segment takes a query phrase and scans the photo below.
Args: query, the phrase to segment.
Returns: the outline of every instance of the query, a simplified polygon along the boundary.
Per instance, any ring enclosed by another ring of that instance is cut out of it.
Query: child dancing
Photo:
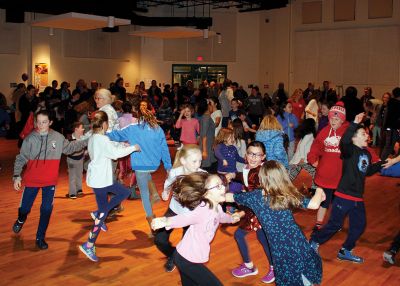
[[[312,209],[317,209],[322,201],[325,197],[322,189],[318,188],[315,195],[310,199],[304,198],[302,195],[291,182],[284,166],[280,163],[276,161],[267,161],[262,166],[259,173],[259,177],[262,189],[255,190],[247,193],[233,194],[226,194],[226,202],[234,202],[251,208],[259,220],[268,239],[274,265],[275,283],[279,286],[287,285],[294,286],[320,284],[322,277],[322,265],[321,258],[309,245],[306,238],[300,228],[296,223],[292,214],[292,209],[302,207]]]
[[[97,238],[107,216],[109,211],[116,205],[120,203],[129,196],[130,190],[118,183],[113,183],[112,161],[126,156],[135,151],[140,151],[139,145],[130,146],[125,148],[121,146],[117,146],[111,142],[105,134],[108,128],[108,117],[106,113],[102,111],[97,111],[92,120],[92,135],[89,139],[88,150],[91,161],[88,167],[86,182],[89,187],[93,188],[96,198],[98,209],[94,214],[94,225],[89,233],[89,237],[87,242],[78,247],[91,261],[97,262],[96,250],[94,245]],[[108,202],[108,193],[115,194]]]
[[[189,226],[188,230],[177,246],[174,256],[174,261],[180,272],[182,286],[195,285],[219,286],[224,284],[203,264],[209,260],[210,248],[210,244],[220,223],[234,223],[240,220],[239,214],[229,215],[223,212],[219,204],[225,201],[225,187],[220,177],[216,175],[210,175],[204,172],[196,172],[177,179],[172,188],[175,196],[180,204],[190,209],[190,212],[171,217],[162,217],[153,219],[152,224],[153,229],[157,229],[164,228],[168,229]]]

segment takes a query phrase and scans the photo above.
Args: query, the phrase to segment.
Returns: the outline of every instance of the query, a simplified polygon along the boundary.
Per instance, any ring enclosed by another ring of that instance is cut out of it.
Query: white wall
[[[140,38],[128,36],[130,26],[120,27],[120,33],[106,34],[98,30],[88,32],[70,31],[55,29],[54,36],[49,36],[49,28],[31,27],[29,21],[31,14],[26,12],[25,24],[15,24],[5,23],[5,15],[4,10],[0,10],[0,38],[4,41],[0,41],[0,91],[9,98],[13,90],[9,84],[22,82],[21,77],[22,73],[28,73],[29,77],[28,83],[33,83],[33,69],[35,63],[47,63],[49,67],[48,80],[50,86],[52,79],[69,82],[72,90],[77,80],[83,78],[88,84],[92,80],[96,80],[107,88],[110,82],[116,81],[116,75],[120,74],[129,85],[127,91],[133,91],[135,84],[139,81],[140,59]],[[19,35],[13,41],[18,48],[15,52],[9,50],[7,42],[2,39],[10,35]],[[66,56],[66,52],[71,45],[76,47],[75,56]],[[100,57],[99,54],[107,54],[107,57]],[[89,54],[84,52],[89,50]]]
[[[302,4],[311,0],[297,0],[287,7],[282,9],[267,11],[262,14],[260,21],[260,40],[263,52],[260,56],[260,79],[270,85],[269,93],[275,90],[279,81],[284,81],[290,92],[299,87],[304,89],[308,82],[314,82],[317,89],[321,85],[323,80],[330,80],[333,87],[339,85],[345,88],[352,85],[358,88],[361,97],[364,86],[371,86],[376,97],[380,97],[385,91],[390,91],[400,83],[400,75],[399,71],[400,61],[399,55],[400,47],[399,39],[400,31],[400,0],[393,0],[393,18],[368,19],[368,0],[356,0],[355,21],[334,22],[334,0],[322,0],[322,23],[314,24],[302,24]],[[265,23],[265,19],[269,19],[269,23]]]

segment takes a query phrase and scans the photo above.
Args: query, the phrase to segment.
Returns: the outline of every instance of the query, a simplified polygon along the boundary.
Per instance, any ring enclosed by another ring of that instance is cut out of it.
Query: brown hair
[[[147,100],[146,99],[142,99],[139,104],[139,109],[138,113],[140,120],[144,122],[149,124],[151,128],[155,128],[159,126],[158,125],[157,120],[152,111],[152,107],[150,102]],[[147,104],[147,108],[145,109],[140,108],[140,104],[143,102],[144,102]]]
[[[266,115],[263,119],[261,123],[260,122],[259,130],[282,130],[282,126],[274,115]]]
[[[303,90],[299,88],[297,88],[293,93],[290,98],[296,102],[297,102],[299,98],[300,98],[298,94],[299,92],[303,93]]]
[[[81,127],[79,126],[83,126],[83,123],[79,121],[75,122],[73,124],[73,130],[76,130],[74,129]]]
[[[205,172],[196,172],[191,174],[183,176],[178,177],[171,187],[173,191],[174,196],[181,205],[188,208],[192,210],[198,206],[203,202],[208,203],[210,208],[214,208],[212,202],[205,198],[205,194],[207,193],[206,184],[210,177],[214,176],[216,175],[211,175]]]
[[[270,200],[270,208],[274,210],[282,210],[296,208],[300,207],[302,203],[303,196],[292,183],[286,170],[284,166],[280,163],[276,161],[271,160],[264,163],[261,168],[259,172],[259,177],[260,183],[265,192],[265,200],[268,196]]]
[[[173,164],[173,168],[176,168],[182,166],[181,162],[180,161],[181,158],[185,158],[194,153],[197,152],[201,155],[201,151],[198,145],[194,144],[185,144],[175,155],[174,163]]]
[[[228,128],[221,128],[218,133],[216,137],[214,142],[214,146],[215,146],[222,143],[226,143],[227,141],[230,137],[234,138],[234,133],[232,129]]]
[[[92,116],[91,120],[91,124],[93,132],[94,133],[101,133],[102,130],[103,132],[103,124],[104,122],[108,123],[108,118],[107,114],[103,111],[96,111]]]

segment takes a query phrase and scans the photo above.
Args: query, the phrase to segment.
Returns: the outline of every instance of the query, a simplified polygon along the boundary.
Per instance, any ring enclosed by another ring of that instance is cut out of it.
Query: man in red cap
[[[328,114],[329,124],[320,131],[315,139],[307,156],[307,160],[312,166],[316,167],[315,184],[319,187],[323,188],[326,196],[326,201],[322,202],[318,211],[316,223],[314,230],[319,230],[323,223],[325,215],[332,201],[334,191],[335,191],[339,183],[342,173],[342,167],[341,152],[339,146],[340,141],[349,124],[346,120],[346,111],[343,102],[337,102],[330,110]]]

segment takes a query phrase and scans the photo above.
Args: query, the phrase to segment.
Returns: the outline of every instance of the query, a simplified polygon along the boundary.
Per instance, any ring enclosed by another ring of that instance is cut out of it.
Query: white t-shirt
[[[86,183],[89,187],[96,188],[102,188],[113,185],[113,181],[112,160],[124,157],[128,155],[136,150],[135,146],[124,147],[120,146],[115,146],[111,140],[107,136],[100,134],[94,134],[89,138],[88,145],[88,150],[91,161],[88,166],[86,178]]]
[[[218,126],[216,126],[215,131],[215,135],[216,137],[218,133],[221,128],[222,124],[222,114],[221,110],[217,110],[215,111],[210,115],[214,123],[216,123],[216,118],[219,117],[220,117],[220,122]]]
[[[174,182],[178,176],[184,175],[184,168],[185,167],[181,166],[180,167],[174,168],[171,169],[168,175],[168,177],[165,181],[164,186],[164,191],[162,192],[168,192],[169,194],[169,188]],[[184,207],[172,196],[169,206],[169,207],[175,214],[179,214],[186,213],[190,211],[188,208]],[[205,170],[199,169],[198,171],[206,172]]]

